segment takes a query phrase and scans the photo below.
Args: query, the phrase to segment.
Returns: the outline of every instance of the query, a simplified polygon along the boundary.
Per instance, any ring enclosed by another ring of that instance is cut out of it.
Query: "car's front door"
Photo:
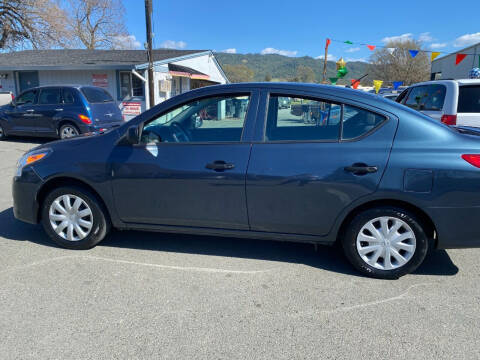
[[[247,175],[247,198],[249,219],[252,230],[260,231],[309,235],[326,235],[343,209],[354,201],[375,191],[385,169],[397,124],[397,119],[359,107],[313,97],[299,96],[291,96],[290,106],[284,110],[278,104],[278,99],[287,94],[272,94],[264,104],[268,104],[264,141],[253,144]]]
[[[141,143],[135,146],[120,143],[112,153],[113,178],[112,185],[117,211],[122,221],[132,223],[236,229],[249,229],[245,195],[245,179],[251,144],[244,141],[243,128],[255,120],[256,107],[247,107],[253,102],[257,101],[258,97],[255,92],[195,99],[161,112],[142,125]]]
[[[9,128],[9,133],[16,134],[35,135],[35,129],[34,120],[38,115],[35,111],[38,90],[36,89],[24,92],[15,99],[13,104],[5,111],[8,118]]]

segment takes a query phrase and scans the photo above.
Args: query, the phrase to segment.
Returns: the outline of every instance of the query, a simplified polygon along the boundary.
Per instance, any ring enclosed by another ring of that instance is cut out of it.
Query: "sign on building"
[[[107,74],[92,74],[92,82],[93,86],[99,86],[97,87],[107,88],[108,86],[108,78]]]
[[[141,109],[141,102],[122,102],[123,115],[133,115],[135,116],[141,114],[142,110]]]

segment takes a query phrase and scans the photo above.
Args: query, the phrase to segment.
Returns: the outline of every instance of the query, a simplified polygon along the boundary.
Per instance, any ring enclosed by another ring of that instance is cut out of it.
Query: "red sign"
[[[95,86],[101,87],[105,88],[108,87],[108,79],[107,74],[92,74],[92,84]]]
[[[122,102],[123,114],[126,115],[136,115],[134,116],[141,114],[142,110],[141,109],[141,102]]]

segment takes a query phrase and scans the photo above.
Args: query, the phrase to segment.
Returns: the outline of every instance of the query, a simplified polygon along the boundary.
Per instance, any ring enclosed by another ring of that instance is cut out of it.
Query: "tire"
[[[73,137],[78,136],[80,133],[79,129],[74,125],[70,123],[66,123],[61,126],[59,130],[59,138],[61,139],[65,139]]]
[[[85,188],[74,186],[56,188],[48,194],[42,204],[41,215],[41,221],[44,229],[51,239],[60,246],[65,248],[82,250],[91,248],[98,244],[106,235],[109,231],[111,226],[109,218],[104,207],[95,195]],[[71,210],[68,212],[67,197],[70,204]],[[79,225],[79,230],[73,225],[75,224]],[[58,233],[55,231],[54,226],[57,226]],[[85,210],[90,209],[90,214]],[[61,207],[65,210],[61,212]],[[57,202],[56,206],[53,202]],[[70,227],[72,230],[70,234]]]
[[[347,258],[354,267],[362,273],[370,277],[382,279],[396,279],[415,270],[424,260],[429,248],[429,241],[422,224],[412,213],[403,209],[394,207],[379,207],[363,211],[355,216],[348,226],[341,241],[344,252]],[[384,237],[385,231],[389,234]]]
[[[5,140],[7,136],[5,133],[4,129],[0,123],[0,141]]]

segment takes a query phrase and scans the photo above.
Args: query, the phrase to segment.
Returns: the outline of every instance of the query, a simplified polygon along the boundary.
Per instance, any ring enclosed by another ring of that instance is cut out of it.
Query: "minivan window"
[[[111,95],[105,90],[101,88],[93,87],[84,87],[80,89],[84,95],[89,103],[98,103],[109,102],[113,101],[113,99]]]
[[[357,138],[362,136],[366,134],[377,127],[387,119],[383,116],[364,109],[359,108],[349,105],[344,105],[343,124],[342,140],[349,140]]]
[[[70,88],[64,88],[63,91],[63,102],[66,104],[71,104],[75,103],[75,96],[72,89]]]
[[[37,93],[37,90],[31,90],[22,94],[15,99],[15,104],[19,105],[28,104],[32,104],[35,102],[35,98]]]
[[[39,97],[38,104],[42,105],[51,104],[59,104],[61,101],[61,93],[60,88],[44,88],[46,89],[41,89]]]
[[[459,86],[459,96],[458,100],[457,113],[480,113],[480,86],[476,85],[471,86]]]
[[[442,110],[445,98],[446,92],[446,86],[439,84],[432,84],[430,85],[425,85],[413,87],[407,97],[405,104],[406,105],[416,110],[438,111]]]
[[[330,102],[297,97],[291,97],[271,95],[269,100],[267,121],[265,135],[265,141],[288,141],[292,140],[301,141],[327,141],[338,140],[341,114],[341,106]]]

